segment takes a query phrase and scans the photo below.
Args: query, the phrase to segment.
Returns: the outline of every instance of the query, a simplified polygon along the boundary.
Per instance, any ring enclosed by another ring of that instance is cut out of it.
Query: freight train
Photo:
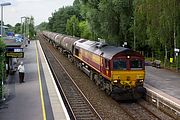
[[[111,46],[103,42],[100,42],[83,39],[78,38],[61,34],[45,31],[43,31],[43,34],[48,41],[52,44],[64,54],[67,55],[70,60],[75,63],[75,65],[85,72],[90,78],[92,80],[105,91],[109,95],[116,100],[124,100],[137,99],[141,98],[145,95],[146,91],[147,90],[143,87],[145,76],[145,66],[144,57],[139,53],[128,48]]]

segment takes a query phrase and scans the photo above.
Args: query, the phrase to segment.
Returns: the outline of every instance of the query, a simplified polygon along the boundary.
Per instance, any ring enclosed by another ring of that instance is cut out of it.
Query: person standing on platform
[[[20,62],[20,65],[18,66],[19,76],[19,82],[22,83],[24,82],[24,74],[25,70],[24,67],[23,62]]]

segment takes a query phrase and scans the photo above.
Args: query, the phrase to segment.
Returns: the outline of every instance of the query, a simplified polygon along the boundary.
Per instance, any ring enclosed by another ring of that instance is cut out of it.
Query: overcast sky
[[[5,24],[9,24],[14,26],[16,23],[21,22],[21,17],[26,16],[28,17],[33,16],[35,20],[35,25],[37,25],[41,23],[41,22],[48,21],[48,17],[50,17],[53,12],[64,6],[68,6],[72,5],[74,0],[0,0],[0,3],[9,2],[11,2],[12,5],[4,7],[4,17],[3,17]]]

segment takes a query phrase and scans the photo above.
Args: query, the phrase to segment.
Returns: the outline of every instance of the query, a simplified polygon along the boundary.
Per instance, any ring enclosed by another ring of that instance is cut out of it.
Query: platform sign
[[[6,51],[5,56],[9,58],[24,58],[24,55],[23,48],[6,48]]]
[[[178,53],[179,51],[180,53],[180,49],[176,48],[173,50]]]
[[[24,52],[6,52],[5,56],[9,58],[24,58]]]
[[[23,52],[23,48],[6,48],[6,51],[11,52],[9,51],[14,52]]]
[[[15,47],[14,52],[23,52],[23,49],[21,48],[16,48]]]

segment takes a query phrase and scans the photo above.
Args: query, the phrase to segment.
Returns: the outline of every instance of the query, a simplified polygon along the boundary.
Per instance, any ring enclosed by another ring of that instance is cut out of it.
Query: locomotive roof
[[[118,47],[112,46],[107,45],[107,44],[94,41],[87,40],[83,39],[81,39],[75,42],[76,46],[77,46],[84,49],[94,53],[98,55],[101,55],[101,53],[103,57],[107,59],[112,59],[112,57],[118,53],[125,51],[130,50],[130,49],[122,47]]]
[[[103,47],[105,48],[101,48],[102,52],[104,53],[103,56],[108,59],[112,59],[112,57],[118,53],[128,50],[130,50],[130,49],[122,47],[108,46]]]

